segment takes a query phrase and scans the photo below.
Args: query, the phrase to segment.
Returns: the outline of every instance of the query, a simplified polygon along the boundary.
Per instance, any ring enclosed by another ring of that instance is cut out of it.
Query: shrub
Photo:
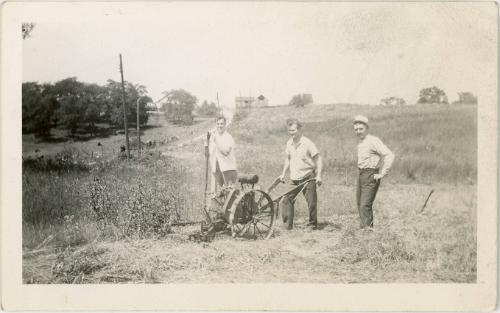
[[[312,104],[313,103],[313,99],[311,94],[297,94],[296,96],[295,94],[289,102],[289,105],[293,105],[297,107],[302,107],[308,104]]]
[[[100,231],[102,236],[110,236],[161,237],[170,232],[170,225],[183,217],[183,199],[180,190],[184,177],[181,166],[164,157],[145,157],[133,163],[118,161],[97,163],[84,172],[72,167],[63,171],[48,170],[46,165],[33,168],[30,163],[26,163],[23,172],[23,225],[63,225],[63,233],[60,237],[62,241],[77,244],[84,241],[69,238],[78,238],[77,234],[69,235],[68,229],[83,232],[93,224]]]
[[[406,101],[402,98],[394,97],[387,97],[380,100],[380,102],[381,105],[387,105],[391,106],[398,105],[406,105]]]
[[[448,104],[448,99],[445,92],[437,87],[435,86],[429,88],[425,88],[420,91],[418,102],[420,104],[424,104],[428,103],[431,104],[435,103],[440,104]]]
[[[478,102],[478,98],[473,93],[469,92],[459,92],[458,95],[459,96],[459,100],[454,103],[456,104],[477,104]]]

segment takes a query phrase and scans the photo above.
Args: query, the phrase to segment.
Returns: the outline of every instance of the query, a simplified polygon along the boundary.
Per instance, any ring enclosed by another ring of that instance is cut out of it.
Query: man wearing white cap
[[[359,114],[354,119],[353,125],[355,133],[360,140],[357,150],[359,175],[357,185],[357,190],[356,194],[358,211],[360,216],[360,228],[373,227],[373,212],[372,207],[382,178],[386,176],[394,160],[394,155],[389,149],[378,137],[368,134],[369,126],[368,118]]]

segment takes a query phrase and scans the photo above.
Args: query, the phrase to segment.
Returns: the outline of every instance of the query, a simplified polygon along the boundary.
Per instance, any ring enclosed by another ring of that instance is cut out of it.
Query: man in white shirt
[[[373,227],[373,211],[372,207],[382,178],[386,176],[394,160],[395,156],[383,142],[377,137],[369,134],[369,127],[368,118],[359,114],[354,119],[353,124],[355,133],[360,140],[357,148],[358,166],[359,172],[356,195],[358,211],[360,216],[360,228]]]
[[[313,142],[302,134],[302,124],[296,119],[288,119],[287,124],[288,132],[291,138],[287,142],[285,151],[286,155],[284,163],[283,171],[279,178],[283,182],[287,170],[290,169],[290,178],[293,185],[298,185],[310,179],[315,178],[315,181],[310,181],[305,187],[303,191],[309,210],[309,221],[307,226],[312,229],[316,229],[317,225],[317,198],[316,185],[320,186],[322,182],[321,174],[322,170],[322,161],[318,150]],[[289,230],[293,224],[293,213],[289,216],[292,220],[288,222]],[[289,198],[294,199],[297,194],[289,194]],[[293,206],[289,209],[293,210]]]
[[[235,143],[233,138],[226,130],[226,117],[221,116],[216,119],[216,130],[210,135],[209,150],[211,168],[215,183],[219,187],[225,185],[231,185],[236,183],[237,179],[237,171],[235,154],[234,149]],[[217,187],[213,186],[212,191],[216,191]]]

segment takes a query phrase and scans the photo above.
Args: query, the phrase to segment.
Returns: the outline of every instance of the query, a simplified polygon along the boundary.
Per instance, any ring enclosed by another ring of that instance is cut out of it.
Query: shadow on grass
[[[343,224],[337,223],[319,222],[317,225],[317,230],[321,230],[334,231],[340,230],[343,228],[342,225]]]
[[[161,128],[163,126],[161,125],[146,125],[144,126],[140,126],[141,132],[141,136],[142,134],[142,130],[148,130],[157,128]]]
[[[69,140],[69,138],[56,136],[51,136],[47,137],[37,138],[36,141],[37,143],[41,142],[48,143],[60,143],[65,142]]]

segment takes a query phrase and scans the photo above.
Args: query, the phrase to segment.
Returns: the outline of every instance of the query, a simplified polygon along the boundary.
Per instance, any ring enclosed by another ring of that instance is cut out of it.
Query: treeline
[[[79,131],[95,136],[99,123],[118,128],[123,127],[124,119],[122,100],[122,88],[121,83],[109,79],[105,85],[92,84],[78,81],[76,77],[72,77],[53,83],[26,82],[22,84],[22,130],[23,134],[30,133],[44,137],[50,136],[51,129],[60,128],[68,130],[72,136]],[[137,101],[139,105],[139,120],[141,125],[146,125],[148,120],[147,109],[147,104],[153,101],[147,94],[146,86],[125,82],[125,99],[127,106],[127,117],[129,125],[136,125],[137,113]]]
[[[424,88],[420,90],[418,99],[416,104],[449,104],[448,96],[445,91],[435,86],[431,86],[433,87]],[[452,104],[478,104],[478,97],[471,92],[465,91],[467,92],[458,92],[458,100],[452,102]],[[393,97],[387,97],[380,100],[380,104],[388,106],[403,105],[407,105],[406,101],[402,98],[391,96]]]
[[[172,90],[163,92],[163,99],[160,103],[163,112],[165,112],[165,116],[167,120],[175,124],[183,124],[188,125],[193,122],[195,112],[197,116],[214,117],[220,114],[220,108],[215,103],[204,100],[202,104],[198,105],[198,98],[189,92],[183,89],[172,89]]]

